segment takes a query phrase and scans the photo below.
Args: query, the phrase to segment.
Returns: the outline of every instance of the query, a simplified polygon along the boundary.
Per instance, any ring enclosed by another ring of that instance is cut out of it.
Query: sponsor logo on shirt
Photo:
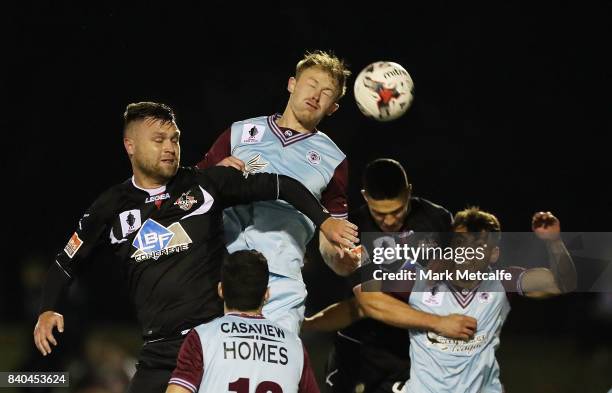
[[[67,257],[72,258],[83,244],[83,242],[79,237],[77,233],[75,232],[71,237],[66,245],[64,249],[64,252],[69,256]]]
[[[174,205],[178,206],[182,210],[186,211],[190,210],[193,206],[195,204],[198,202],[195,198],[194,196],[190,195],[191,190],[187,192],[182,194],[180,198],[179,198],[175,201]]]
[[[487,342],[488,336],[486,333],[476,335],[468,341],[466,341],[459,339],[453,339],[444,337],[433,332],[429,331],[426,335],[427,340],[426,343],[428,347],[434,347],[443,352],[454,353],[462,353],[470,355],[483,346]]]
[[[162,201],[170,198],[170,194],[168,193],[162,193],[164,194],[160,194],[152,196],[151,196],[145,199],[145,203],[148,203]]]
[[[265,127],[248,123],[243,125],[243,130],[241,138],[241,143],[250,144],[259,143],[262,139],[265,131]]]
[[[254,156],[246,162],[244,171],[243,172],[244,177],[247,178],[249,174],[251,174],[260,171],[268,165],[268,163],[262,160],[261,155],[262,154],[257,154]]]
[[[187,250],[192,241],[182,226],[176,222],[167,227],[160,224],[154,220],[149,218],[144,223],[133,240],[132,246],[138,250],[131,256],[138,262],[150,259],[157,260],[160,256],[167,255]]]
[[[136,209],[132,210],[125,211],[119,214],[119,219],[121,224],[122,232],[122,237],[125,237],[139,229],[141,226],[141,219],[140,210]]]

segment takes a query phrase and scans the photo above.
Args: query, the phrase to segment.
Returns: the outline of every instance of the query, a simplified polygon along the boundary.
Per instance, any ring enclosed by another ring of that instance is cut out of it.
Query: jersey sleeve
[[[57,254],[54,262],[49,269],[43,288],[41,307],[40,312],[55,310],[62,292],[70,283],[79,271],[81,266],[91,253],[103,235],[111,226],[108,224],[109,210],[107,205],[112,204],[103,197],[101,197],[85,212],[79,221],[75,231],[70,237],[62,250]]]
[[[192,329],[185,339],[180,349],[177,359],[177,365],[172,374],[168,384],[175,384],[185,388],[194,393],[198,391],[201,383],[204,371],[203,354],[200,338],[196,330]]]
[[[298,393],[319,393],[320,391],[315,378],[314,373],[311,366],[309,358],[308,353],[305,347],[303,347],[304,360],[303,361],[303,367],[298,389]]]
[[[308,189],[295,179],[282,175],[263,173],[250,174],[245,178],[241,172],[232,167],[214,167],[207,170],[208,176],[216,186],[216,192],[220,199],[220,204],[225,208],[231,206],[251,203],[257,201],[282,199],[291,204],[295,208],[311,219],[316,226],[320,226],[330,216]]]
[[[333,217],[340,218],[347,218],[348,216],[347,196],[348,182],[348,162],[345,158],[336,168],[332,177],[326,188],[322,194],[322,204],[330,213]]]
[[[223,132],[217,139],[201,161],[196,164],[196,167],[202,169],[211,167],[216,165],[222,160],[227,157],[231,155],[231,127]]]

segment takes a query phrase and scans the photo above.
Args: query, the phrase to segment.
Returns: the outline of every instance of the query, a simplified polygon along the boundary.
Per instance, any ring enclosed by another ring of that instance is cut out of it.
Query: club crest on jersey
[[[182,226],[176,222],[167,227],[160,224],[154,220],[149,218],[143,224],[133,240],[132,246],[138,250],[131,256],[138,262],[150,259],[157,260],[160,256],[167,255],[187,250],[192,241]]]
[[[321,161],[321,155],[317,152],[313,150],[312,150],[307,153],[306,157],[309,162],[314,165],[319,165]]]
[[[125,237],[139,229],[141,226],[141,219],[140,210],[135,209],[131,210],[125,211],[119,214],[120,221],[122,230],[122,236]]]
[[[486,304],[491,303],[493,294],[488,292],[479,292],[478,296],[477,296],[479,303],[484,304]]]
[[[77,233],[75,232],[71,237],[66,245],[64,249],[64,252],[69,256],[67,257],[72,258],[83,244],[83,242],[79,237]]]
[[[148,203],[162,201],[170,198],[170,194],[168,193],[162,193],[164,194],[160,194],[152,196],[151,196],[145,199],[145,203]]]
[[[254,156],[246,162],[244,171],[243,172],[244,177],[247,178],[249,174],[251,174],[259,171],[266,167],[268,163],[262,160],[261,158],[261,154],[257,154]]]
[[[265,131],[265,127],[263,126],[247,123],[243,125],[243,130],[241,138],[241,143],[250,144],[259,143],[262,139]]]
[[[178,206],[181,210],[187,211],[191,209],[193,205],[197,203],[198,202],[193,195],[189,195],[191,191],[187,192],[182,194],[180,198],[179,198],[175,201],[174,205]]]

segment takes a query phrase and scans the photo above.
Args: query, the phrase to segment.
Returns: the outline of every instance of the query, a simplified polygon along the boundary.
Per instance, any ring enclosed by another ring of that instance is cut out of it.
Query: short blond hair
[[[316,67],[328,72],[336,82],[339,90],[338,100],[344,96],[346,92],[346,87],[347,81],[351,74],[344,60],[339,58],[332,53],[319,50],[311,52],[306,52],[303,58],[297,63],[296,70],[296,78],[298,78],[303,71],[309,68]]]

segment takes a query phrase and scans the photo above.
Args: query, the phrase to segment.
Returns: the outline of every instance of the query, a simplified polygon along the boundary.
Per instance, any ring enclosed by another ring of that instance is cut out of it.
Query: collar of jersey
[[[313,132],[307,133],[303,133],[290,129],[293,135],[289,137],[285,136],[283,130],[277,125],[276,121],[281,118],[281,114],[277,113],[268,117],[268,123],[269,127],[276,136],[281,142],[285,146],[286,146],[313,136],[319,132],[316,128]]]
[[[255,315],[238,312],[230,312],[224,315],[231,316],[235,316],[244,318],[261,319],[265,319],[265,317],[261,314],[257,314]]]
[[[161,193],[166,191],[166,185],[164,185],[154,189],[149,189],[143,188],[137,185],[135,182],[134,176],[132,176],[131,181],[133,186],[138,189],[146,192],[151,196],[157,195]]]

